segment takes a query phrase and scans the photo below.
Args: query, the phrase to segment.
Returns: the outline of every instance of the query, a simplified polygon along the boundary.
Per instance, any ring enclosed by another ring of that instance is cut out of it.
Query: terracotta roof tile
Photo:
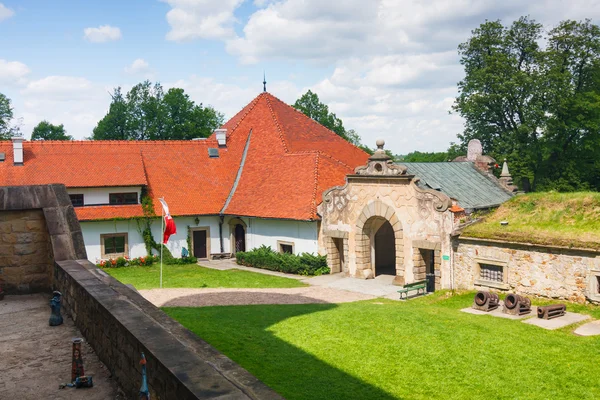
[[[343,184],[345,175],[352,173],[355,167],[366,163],[368,155],[362,151],[268,93],[262,93],[224,125],[227,130],[227,146],[219,149],[219,158],[208,157],[208,147],[218,148],[214,135],[206,140],[192,141],[120,141],[24,142],[25,155],[23,166],[13,166],[12,142],[0,142],[0,152],[7,153],[6,161],[0,163],[0,185],[21,185],[55,183],[63,183],[68,187],[145,186],[153,199],[155,214],[162,214],[158,198],[165,197],[172,215],[218,215],[231,194],[231,200],[223,213],[233,215],[304,220],[317,220],[316,207],[322,200],[321,193],[327,188]],[[128,218],[142,215],[141,205],[129,206],[112,206],[80,207],[75,210],[81,220]],[[245,162],[236,190],[231,193],[242,160],[242,155],[250,132],[252,132]]]
[[[142,206],[139,204],[134,205],[112,205],[94,206],[76,207],[75,210],[77,216],[80,221],[103,220],[120,218],[130,218],[143,216]]]

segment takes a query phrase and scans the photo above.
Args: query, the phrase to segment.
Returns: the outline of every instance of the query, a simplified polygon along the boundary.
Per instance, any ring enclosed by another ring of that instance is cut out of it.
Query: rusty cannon
[[[499,299],[498,294],[484,291],[478,291],[475,295],[473,304],[472,308],[479,310],[488,312],[498,308],[499,304]]]
[[[541,306],[537,307],[537,314],[539,319],[551,319],[559,317],[565,315],[566,311],[566,304],[555,304],[557,305]]]
[[[523,315],[527,314],[531,312],[531,300],[526,297],[511,293],[507,295],[504,301],[504,305],[503,312],[507,314],[516,315]]]

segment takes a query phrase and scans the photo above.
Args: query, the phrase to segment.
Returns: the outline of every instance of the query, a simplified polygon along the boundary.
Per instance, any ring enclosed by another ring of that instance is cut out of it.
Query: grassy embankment
[[[593,249],[600,250],[600,193],[583,192],[579,193],[551,193],[535,193],[517,196],[505,203],[494,212],[484,217],[483,221],[470,226],[465,229],[462,236],[487,239],[492,239],[558,246]],[[507,221],[509,225],[501,226],[500,221]]]

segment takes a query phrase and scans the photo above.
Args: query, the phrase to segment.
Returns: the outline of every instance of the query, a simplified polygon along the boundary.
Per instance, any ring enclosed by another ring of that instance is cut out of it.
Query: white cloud
[[[24,64],[20,62],[14,61],[8,61],[0,58],[0,83],[8,85],[13,84],[21,84],[25,83],[25,78],[30,72],[29,68]]]
[[[22,91],[20,92],[25,95],[33,95],[43,97],[47,97],[54,100],[69,100],[77,98],[83,98],[92,94],[93,84],[88,79],[80,77],[62,76],[49,76],[38,80],[30,81]]]
[[[0,21],[2,21],[11,17],[15,14],[13,10],[9,8],[8,8],[2,3],[0,3]]]
[[[92,28],[92,27],[84,29],[84,38],[89,41],[95,43],[101,43],[111,41],[115,41],[121,39],[122,35],[119,27],[113,27],[109,25],[103,25],[96,28]]]
[[[149,72],[149,64],[143,59],[139,58],[135,60],[134,60],[132,64],[128,66],[124,69],[126,73],[133,74],[140,74]]]
[[[177,41],[182,41],[200,38],[205,39],[225,39],[235,36],[233,25],[235,21],[234,12],[244,0],[163,0],[173,8],[167,13],[166,17],[171,29],[166,36],[168,40]]]

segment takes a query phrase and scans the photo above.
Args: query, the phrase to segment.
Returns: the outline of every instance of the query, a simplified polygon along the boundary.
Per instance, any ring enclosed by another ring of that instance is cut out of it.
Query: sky
[[[310,89],[342,119],[346,129],[355,129],[367,146],[374,147],[377,138],[386,140],[386,148],[399,155],[414,151],[445,151],[463,128],[463,120],[450,110],[457,93],[457,84],[464,76],[457,49],[483,21],[500,19],[506,25],[523,15],[528,15],[550,29],[563,19],[590,19],[597,24],[600,17],[600,0],[505,0],[499,1],[477,0],[337,0],[110,0],[94,1],[0,0],[0,92],[11,98],[18,123],[25,137],[29,139],[33,127],[43,120],[64,125],[68,133],[78,139],[89,137],[98,121],[107,113],[112,89],[120,85],[126,90],[146,79],[160,82],[165,88],[182,87],[195,102],[213,106],[229,118],[262,92],[263,71],[270,93],[290,104]]]

